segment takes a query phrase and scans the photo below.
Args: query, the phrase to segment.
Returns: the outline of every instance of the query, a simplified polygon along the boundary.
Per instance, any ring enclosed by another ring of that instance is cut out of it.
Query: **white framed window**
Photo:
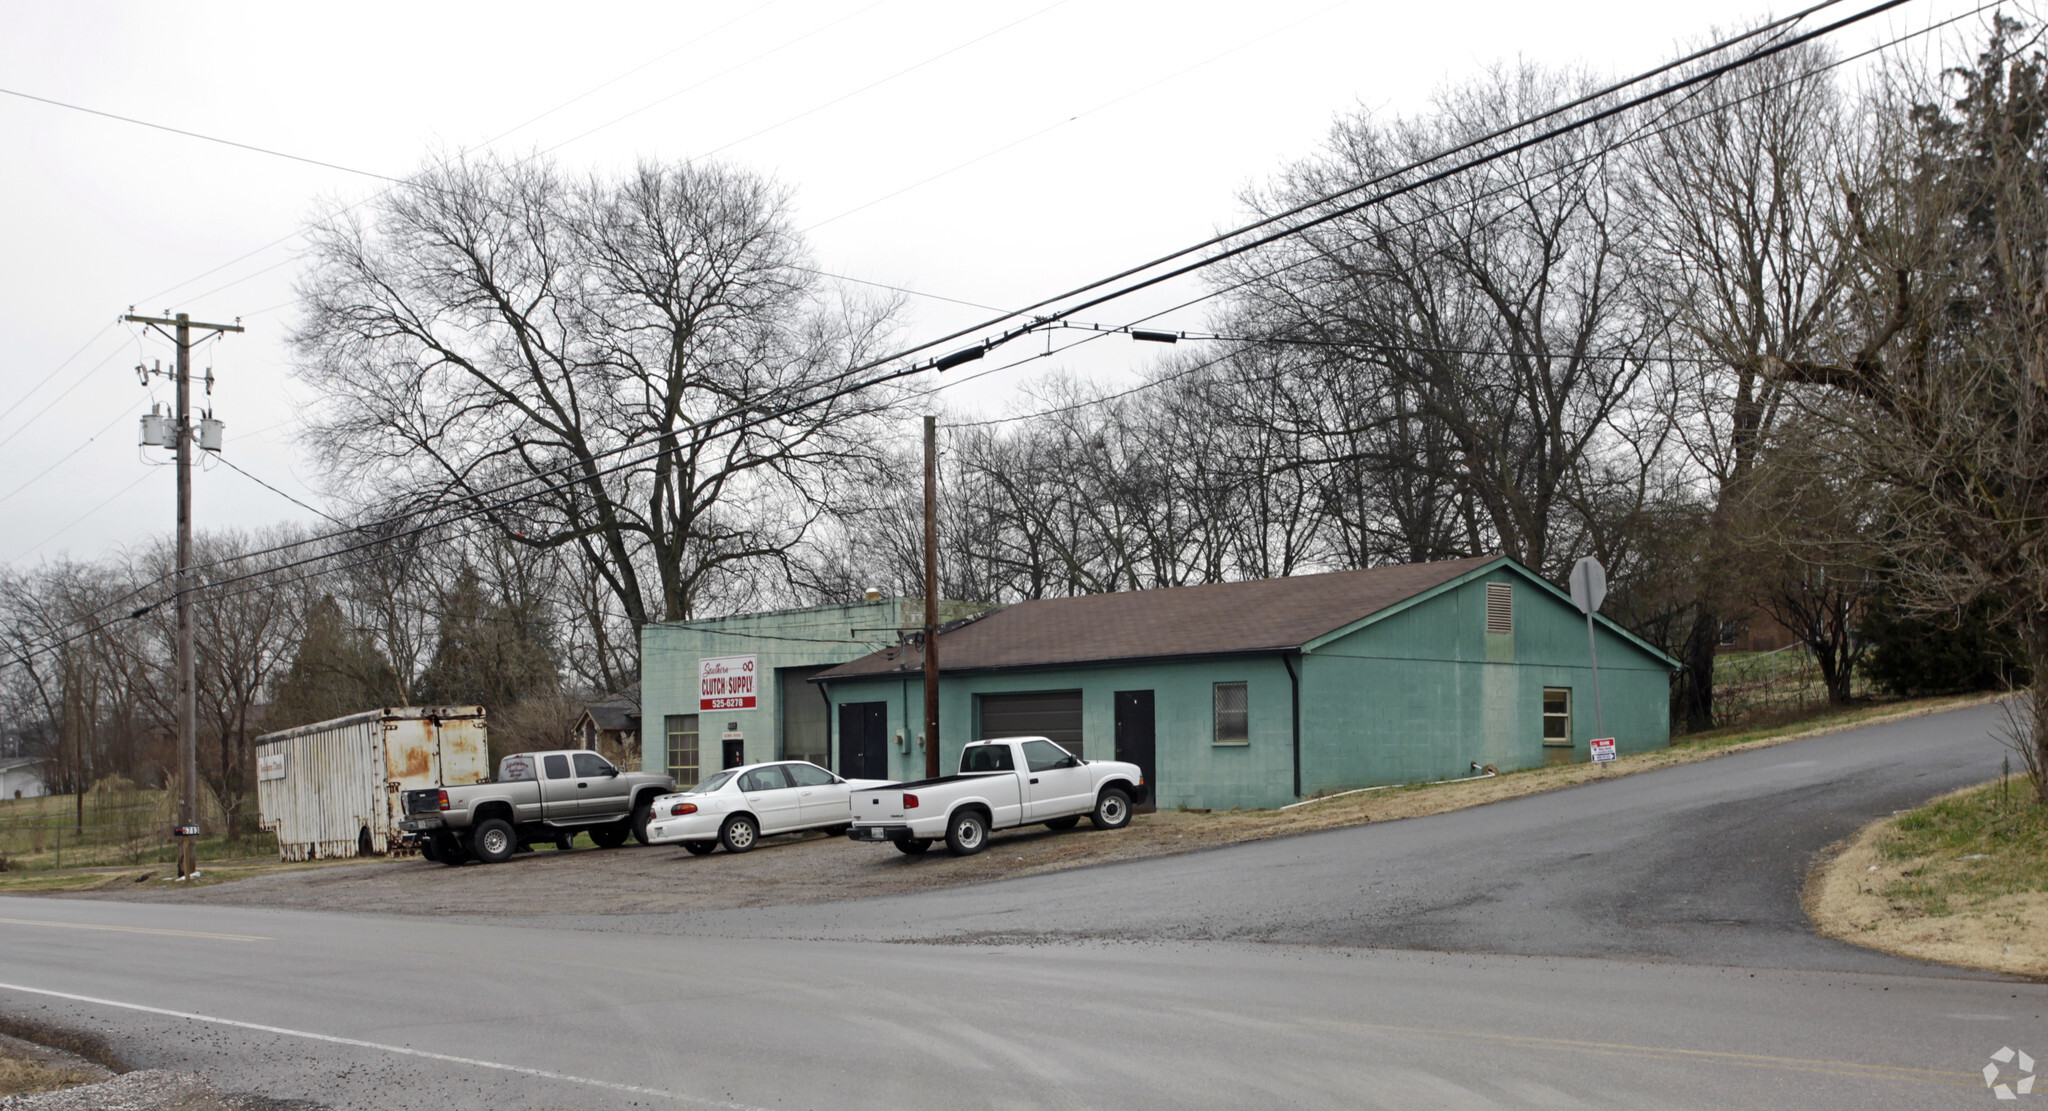
[[[1218,745],[1248,745],[1248,691],[1246,682],[1214,683],[1214,743]]]
[[[697,714],[666,715],[667,765],[668,772],[679,788],[698,784],[700,776],[699,719]]]
[[[1552,687],[1543,689],[1543,744],[1547,746],[1570,747],[1573,743],[1571,702],[1572,698],[1572,688],[1558,688]]]

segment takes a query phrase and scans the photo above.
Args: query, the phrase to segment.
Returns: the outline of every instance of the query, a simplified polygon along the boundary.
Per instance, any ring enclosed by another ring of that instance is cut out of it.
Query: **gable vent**
[[[1486,632],[1494,634],[1512,634],[1513,628],[1512,585],[1504,583],[1487,583],[1486,588]]]

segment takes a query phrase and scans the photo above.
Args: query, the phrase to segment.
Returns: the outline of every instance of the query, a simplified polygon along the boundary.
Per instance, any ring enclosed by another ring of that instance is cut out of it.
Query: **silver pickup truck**
[[[652,799],[674,791],[674,779],[665,775],[622,771],[594,752],[577,750],[512,754],[501,760],[495,781],[479,784],[405,791],[405,815],[398,827],[421,841],[424,856],[454,866],[472,857],[486,863],[499,863],[536,841],[552,841],[565,849],[578,832],[587,832],[600,848],[614,848],[631,836],[646,845]]]
[[[902,853],[921,854],[942,836],[954,855],[971,855],[984,849],[990,831],[1037,823],[1056,830],[1070,829],[1086,814],[1097,829],[1119,829],[1131,822],[1133,802],[1145,799],[1147,788],[1141,769],[1133,763],[1081,760],[1042,736],[981,741],[963,747],[959,774],[854,791],[850,796],[852,824],[847,836],[854,841],[892,841]]]

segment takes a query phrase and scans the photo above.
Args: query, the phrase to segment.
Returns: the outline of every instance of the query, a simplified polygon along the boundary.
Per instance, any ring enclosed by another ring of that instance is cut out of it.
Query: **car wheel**
[[[931,839],[915,838],[896,840],[893,843],[899,852],[914,856],[924,854],[930,847],[932,843]]]
[[[478,824],[472,835],[472,850],[479,860],[485,863],[499,863],[509,859],[516,847],[517,842],[512,826],[504,820],[493,818]]]
[[[1043,823],[1049,830],[1062,831],[1073,829],[1078,825],[1080,817],[1076,815],[1052,819]]]
[[[1101,792],[1096,806],[1089,819],[1096,829],[1107,830],[1119,829],[1129,824],[1133,815],[1129,796],[1120,788],[1110,787]]]
[[[604,849],[616,848],[623,844],[631,835],[629,823],[621,822],[608,825],[590,827],[588,831],[591,838],[597,847]]]
[[[643,846],[649,844],[650,839],[648,827],[652,817],[652,797],[636,802],[631,815],[631,835],[637,843]]]
[[[753,818],[746,815],[734,815],[726,820],[720,831],[720,842],[729,853],[744,853],[755,847],[759,836],[758,829]]]
[[[682,842],[683,846],[690,854],[699,856],[707,855],[718,847],[719,842],[711,840],[694,840]]]
[[[957,856],[968,856],[976,854],[986,847],[988,832],[987,820],[978,810],[964,809],[954,814],[948,824],[946,840],[950,852]]]
[[[557,832],[554,842],[557,851],[568,851],[572,849],[576,835],[574,831]]]

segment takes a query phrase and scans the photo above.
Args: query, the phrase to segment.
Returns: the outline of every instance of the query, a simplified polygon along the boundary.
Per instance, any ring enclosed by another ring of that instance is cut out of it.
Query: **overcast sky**
[[[680,4],[115,4],[0,1],[0,87],[379,174],[405,175],[435,153],[489,145],[516,157],[544,150],[566,170],[620,171],[638,160],[715,156],[774,176],[791,189],[820,268],[934,295],[909,298],[906,335],[923,340],[989,315],[942,299],[1019,306],[1200,239],[1240,217],[1239,192],[1314,149],[1337,114],[1420,109],[1432,90],[1514,57],[1620,76],[1669,58],[1678,45],[1767,14],[1754,0],[1701,0],[1688,4],[1277,0],[1227,4],[741,0]],[[0,559],[19,569],[67,553],[84,559],[167,532],[173,525],[173,477],[163,452],[136,448],[136,417],[171,391],[137,383],[135,364],[172,360],[167,341],[114,320],[129,307],[248,325],[197,356],[218,378],[211,405],[227,426],[227,458],[295,498],[322,504],[298,427],[316,400],[292,378],[287,347],[299,226],[314,210],[371,196],[381,181],[0,95]],[[996,414],[1029,404],[1029,384],[1062,367],[1105,381],[1133,375],[1158,349],[1116,338],[984,376],[943,394],[950,409]],[[253,528],[314,515],[218,464],[196,482],[199,526]],[[1977,6],[1950,0],[1920,0],[1844,34],[1849,52]],[[1100,309],[1101,322],[1122,323],[1186,299],[1193,286]],[[1157,320],[1160,326],[1200,328],[1200,309]]]

